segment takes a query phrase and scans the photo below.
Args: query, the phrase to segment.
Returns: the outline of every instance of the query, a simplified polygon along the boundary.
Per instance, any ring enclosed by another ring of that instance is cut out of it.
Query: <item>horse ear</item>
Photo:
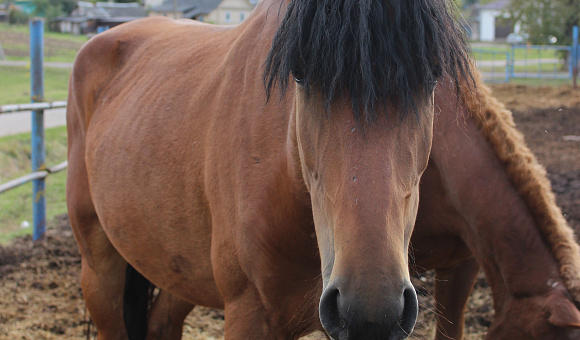
[[[551,295],[546,302],[546,306],[550,315],[548,321],[553,325],[559,327],[580,328],[580,312],[576,306],[567,298],[563,296]]]

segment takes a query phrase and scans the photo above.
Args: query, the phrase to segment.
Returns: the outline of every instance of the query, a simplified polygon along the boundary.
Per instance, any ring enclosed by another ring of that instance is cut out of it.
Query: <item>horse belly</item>
[[[124,117],[121,109],[103,109],[117,114],[95,114],[87,138],[87,164],[91,194],[100,221],[110,241],[124,258],[155,285],[190,303],[213,307],[222,307],[223,303],[215,283],[210,256],[211,242],[211,220],[204,195],[201,156],[201,150],[187,149],[187,154],[179,146],[185,144],[195,144],[192,140],[183,141],[177,140],[183,135],[176,126],[173,134],[159,133],[159,126],[146,117]]]

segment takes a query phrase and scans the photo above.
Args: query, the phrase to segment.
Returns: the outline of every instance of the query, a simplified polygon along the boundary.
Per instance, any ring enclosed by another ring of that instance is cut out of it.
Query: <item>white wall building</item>
[[[498,37],[498,33],[497,29],[498,25],[497,21],[499,17],[506,15],[503,11],[506,9],[509,4],[510,0],[499,0],[494,2],[483,5],[476,6],[477,11],[478,11],[479,33],[478,37],[480,41],[493,41]],[[502,31],[500,36],[507,36]]]
[[[150,15],[161,15],[169,17],[184,18],[188,18],[221,25],[235,25],[240,23],[246,19],[255,6],[258,1],[254,0],[164,0],[162,4],[157,4],[163,0],[146,0],[146,6],[151,7]]]

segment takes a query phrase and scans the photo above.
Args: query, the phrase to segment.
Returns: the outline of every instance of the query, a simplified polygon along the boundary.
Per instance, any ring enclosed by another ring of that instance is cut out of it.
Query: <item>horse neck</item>
[[[447,198],[466,223],[453,232],[459,234],[482,265],[492,288],[496,312],[500,312],[503,304],[509,297],[529,297],[547,294],[551,288],[564,283],[559,272],[559,265],[527,204],[511,180],[502,162],[479,127],[473,116],[464,112],[463,119],[458,119],[456,102],[452,91],[448,91],[444,94],[437,97],[436,104],[442,110],[435,120],[432,159],[440,173]]]

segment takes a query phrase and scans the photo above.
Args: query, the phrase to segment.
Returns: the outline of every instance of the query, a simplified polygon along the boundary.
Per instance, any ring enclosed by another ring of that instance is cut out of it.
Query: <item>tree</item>
[[[47,22],[54,18],[64,14],[64,13],[60,4],[53,0],[31,0],[34,7],[34,13],[33,11],[34,16],[41,16],[46,18]]]
[[[56,18],[60,16],[69,15],[73,11],[76,6],[76,0],[31,0],[34,7],[33,16],[40,16],[46,18],[45,22],[47,29],[54,29],[53,25],[49,25],[55,17]]]
[[[34,15],[41,16],[48,18],[53,18],[57,16],[64,15],[69,15],[75,9],[76,5],[76,0],[31,0],[34,5]]]
[[[20,10],[14,6],[13,6],[9,8],[8,13],[8,22],[13,25],[16,24],[20,25],[25,24],[28,22],[29,18],[28,14]]]
[[[553,42],[553,38],[557,38],[557,44],[562,45],[571,45],[571,38],[572,27],[579,24],[580,0],[512,0],[508,9],[509,14],[515,21],[521,23],[522,31],[528,35],[528,40],[534,44],[547,44]]]

